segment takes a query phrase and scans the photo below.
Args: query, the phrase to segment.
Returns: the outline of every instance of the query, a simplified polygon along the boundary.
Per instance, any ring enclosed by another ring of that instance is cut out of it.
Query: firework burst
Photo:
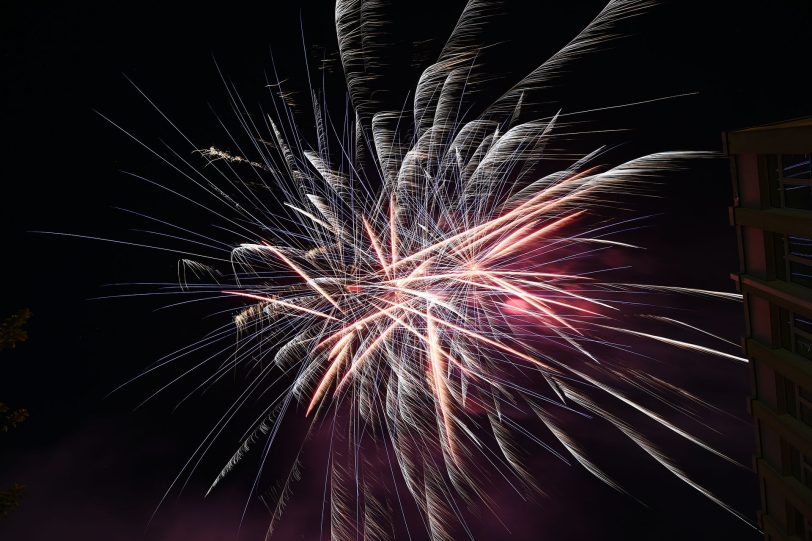
[[[564,113],[531,118],[537,96],[567,62],[603,46],[617,21],[639,14],[649,2],[613,0],[574,40],[474,116],[470,99],[489,82],[479,69],[479,30],[495,8],[491,1],[470,0],[435,63],[423,71],[407,109],[381,111],[372,89],[385,54],[380,35],[384,6],[377,1],[339,0],[335,9],[338,44],[353,111],[339,127],[331,121],[322,96],[312,94],[315,145],[305,145],[283,97],[276,102],[278,115],[255,124],[234,92],[234,104],[253,145],[254,158],[213,148],[198,151],[212,166],[238,177],[251,168],[254,181],[229,181],[226,189],[194,179],[209,195],[238,213],[228,226],[247,240],[230,251],[230,273],[188,259],[181,262],[183,289],[229,296],[247,305],[233,319],[240,338],[237,351],[212,378],[239,364],[260,365],[254,380],[197,451],[202,454],[249,397],[265,393],[272,373],[282,373],[291,383],[271,401],[213,485],[212,489],[256,443],[264,440],[263,462],[287,412],[294,410],[309,420],[311,430],[331,430],[327,495],[332,539],[391,538],[406,487],[433,539],[453,539],[455,524],[465,528],[464,505],[494,506],[483,480],[494,474],[522,493],[544,490],[523,465],[521,440],[531,442],[565,463],[579,465],[615,489],[623,490],[591,457],[568,427],[572,417],[603,419],[677,477],[729,511],[737,513],[681,471],[644,433],[644,426],[660,426],[724,460],[733,461],[691,433],[662,409],[696,419],[708,404],[623,358],[644,356],[629,340],[673,346],[744,363],[737,355],[654,332],[653,323],[708,333],[668,315],[648,297],[684,294],[738,300],[736,294],[614,281],[617,269],[603,263],[606,252],[638,249],[622,239],[638,218],[624,215],[624,201],[651,193],[651,179],[701,153],[667,152],[648,155],[614,166],[603,166],[604,148],[573,160],[556,149],[558,139],[579,135]],[[299,473],[297,465],[281,484],[272,502],[275,522]],[[567,166],[540,174],[540,164],[567,159]],[[269,194],[283,201],[284,213],[272,211]],[[190,282],[190,277],[216,276],[216,284]],[[232,336],[221,328],[206,344]],[[650,305],[628,300],[644,292]],[[194,345],[163,362],[197,351]]]

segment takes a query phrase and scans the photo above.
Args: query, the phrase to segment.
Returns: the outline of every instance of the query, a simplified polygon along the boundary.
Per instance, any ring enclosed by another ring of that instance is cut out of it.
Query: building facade
[[[743,346],[752,368],[753,395],[749,403],[756,430],[756,453],[754,459],[762,500],[759,523],[769,541],[790,540],[812,541],[812,164],[812,120],[801,120],[730,132],[725,135],[726,151],[731,158],[735,205],[731,209],[731,221],[736,228],[741,270],[734,278],[744,296],[746,335]]]

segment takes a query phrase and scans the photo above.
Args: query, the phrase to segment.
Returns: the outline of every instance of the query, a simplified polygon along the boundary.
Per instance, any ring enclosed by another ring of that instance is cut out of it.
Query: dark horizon
[[[133,412],[162,382],[158,377],[106,396],[164,354],[198,339],[213,327],[204,310],[193,307],[156,311],[164,302],[155,298],[87,299],[137,291],[105,284],[176,280],[178,256],[131,247],[33,233],[51,231],[143,242],[148,224],[116,208],[145,210],[208,230],[213,226],[203,214],[182,206],[121,171],[176,182],[171,170],[105,121],[97,112],[155,145],[179,138],[127,81],[128,77],[201,147],[229,144],[215,114],[228,117],[227,95],[217,69],[242,92],[249,110],[267,106],[265,72],[274,69],[299,90],[308,88],[303,64],[335,49],[332,7],[313,0],[275,6],[232,6],[217,12],[164,4],[153,8],[122,6],[37,6],[15,1],[0,8],[0,116],[3,120],[2,218],[6,235],[0,319],[25,306],[33,311],[27,342],[1,354],[0,402],[29,409],[32,417],[17,429],[0,435],[0,490],[17,481],[27,486],[20,508],[0,522],[0,538],[23,541],[49,538],[175,541],[236,539],[255,461],[246,461],[205,501],[202,496],[234,445],[238,434],[207,457],[182,495],[171,494],[151,525],[147,525],[166,488],[230,396],[228,388],[195,395],[174,411],[179,396],[164,396]],[[812,115],[802,76],[809,68],[811,7],[802,1],[750,2],[718,1],[713,4],[665,1],[623,28],[629,35],[567,73],[552,94],[566,111],[687,94],[677,98],[594,115],[594,125],[626,130],[608,141],[620,156],[663,150],[722,151],[722,131]],[[618,460],[621,480],[646,506],[607,487],[578,468],[563,468],[538,456],[530,465],[552,497],[524,503],[515,495],[500,502],[512,536],[493,517],[471,517],[483,539],[760,539],[754,530],[653,465]],[[660,200],[643,210],[657,215],[639,238],[650,248],[639,264],[668,283],[733,291],[730,275],[738,270],[735,234],[727,216],[733,197],[727,160],[700,160],[664,182]],[[605,4],[592,0],[575,8],[532,9],[508,1],[504,17],[491,31],[500,70],[513,76],[523,73],[560,47]],[[313,539],[319,532],[320,493],[318,444],[313,447],[310,471],[296,489],[274,539]],[[420,2],[395,3],[397,28],[418,25],[409,40],[435,39],[426,46],[428,52],[446,37],[465,2]],[[686,455],[698,479],[721,489],[720,496],[753,521],[760,502],[754,473],[715,470],[715,462]],[[701,373],[679,376],[712,393],[733,416],[747,420],[748,368],[714,363]],[[736,341],[744,331],[740,305],[709,309],[697,304],[684,307]],[[753,451],[753,426],[731,420],[717,440],[740,461],[749,465]],[[263,534],[269,517],[261,503],[251,501],[239,539],[254,539]],[[413,83],[414,67],[387,71],[397,104]],[[277,456],[282,463],[300,436],[295,433]],[[613,441],[598,442],[607,454],[625,452]],[[423,539],[421,528],[414,528],[412,540]]]

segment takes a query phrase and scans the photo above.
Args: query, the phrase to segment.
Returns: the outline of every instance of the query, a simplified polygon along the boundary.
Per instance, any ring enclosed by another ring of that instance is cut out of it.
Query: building
[[[740,260],[740,274],[734,277],[744,297],[746,328],[744,348],[752,366],[753,388],[750,410],[754,420],[757,441],[754,465],[759,481],[762,501],[759,522],[768,540],[812,540],[812,165],[812,118],[736,131],[725,134],[726,151],[731,158],[734,184],[734,205],[731,209],[731,221],[736,227]]]

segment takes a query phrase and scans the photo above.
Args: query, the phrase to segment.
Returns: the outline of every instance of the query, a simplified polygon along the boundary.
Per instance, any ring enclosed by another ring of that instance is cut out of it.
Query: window
[[[776,373],[776,380],[778,404],[778,409],[779,413],[786,413],[793,417],[797,418],[797,402],[794,382],[784,377],[780,374]]]
[[[799,418],[809,426],[812,426],[812,392],[798,385]]]
[[[812,359],[812,320],[793,314],[792,321],[791,331],[793,335],[793,351],[798,354],[808,359]]]
[[[790,281],[797,283],[806,287],[812,287],[812,239],[796,236],[788,236],[786,242],[786,263],[788,266],[788,274]]]
[[[809,426],[812,426],[812,392],[790,380],[778,373],[776,373],[777,404],[779,413],[785,413],[803,422]]]
[[[812,210],[812,171],[809,153],[801,155],[781,155],[778,160],[778,181],[780,186],[781,206],[787,208],[807,210]]]
[[[812,489],[812,459],[803,454],[802,466],[803,472],[803,477],[804,483],[808,488]]]
[[[781,450],[782,474],[793,477],[812,490],[812,459],[802,453],[791,444],[782,438],[780,442]]]
[[[786,501],[787,527],[787,532],[789,535],[796,536],[802,539],[807,539],[806,534],[806,521],[802,513],[797,509],[788,501]]]
[[[782,473],[785,475],[791,476],[802,481],[801,454],[798,449],[797,449],[782,438],[780,442],[782,458]]]
[[[789,281],[805,287],[812,288],[812,239],[804,237],[792,235],[774,234],[772,238],[773,250],[775,265],[775,275],[777,279]]]
[[[783,308],[779,310],[779,329],[781,347],[812,361],[812,319],[807,318],[791,312]]]
[[[797,155],[781,155],[782,178],[786,180],[797,179],[803,179],[807,180],[812,179],[812,169],[809,154],[801,154]]]

